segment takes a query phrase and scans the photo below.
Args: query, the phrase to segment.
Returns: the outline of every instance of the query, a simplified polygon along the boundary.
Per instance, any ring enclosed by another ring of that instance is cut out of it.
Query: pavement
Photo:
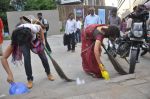
[[[149,53],[140,59],[141,61],[136,66],[135,73],[133,74],[123,75],[119,75],[114,69],[107,56],[107,55],[102,53],[102,60],[103,62],[110,74],[111,79],[107,81],[101,78],[102,79],[93,78],[85,73],[82,68],[82,63],[80,54],[81,48],[81,43],[77,44],[76,50],[74,53],[70,52],[67,52],[67,50],[66,46],[63,46],[63,35],[53,35],[48,38],[48,41],[51,47],[52,51],[52,56],[57,62],[61,67],[65,73],[68,77],[77,80],[75,79],[80,79],[80,81],[84,83],[79,83],[79,80],[74,82],[67,82],[61,79],[56,72],[49,58],[49,62],[52,74],[56,77],[55,81],[49,81],[47,78],[45,73],[41,62],[37,55],[32,53],[31,57],[34,80],[34,84],[32,89],[31,89],[29,93],[21,95],[10,96],[8,92],[10,86],[6,81],[7,76],[4,70],[3,69],[1,63],[0,66],[0,99],[150,99],[150,64],[150,55]],[[9,60],[10,66],[14,74],[14,78],[16,82],[21,82],[25,83],[27,82],[25,73],[24,68],[24,66],[18,63],[18,65],[14,65],[11,61],[11,57],[7,60]],[[128,63],[118,57],[117,58],[118,61],[127,71],[128,67]],[[9,42],[11,41],[4,41],[3,48],[5,51],[6,46],[11,43]]]

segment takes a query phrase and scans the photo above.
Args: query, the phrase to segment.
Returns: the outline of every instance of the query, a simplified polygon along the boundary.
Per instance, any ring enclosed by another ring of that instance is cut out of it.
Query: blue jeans
[[[32,71],[31,62],[30,47],[29,45],[25,45],[21,46],[21,48],[23,53],[24,59],[24,63],[25,71],[27,76],[27,80],[33,80]],[[47,75],[50,74],[50,69],[49,65],[48,60],[44,51],[43,49],[43,52],[39,53],[38,55],[40,58],[42,62],[44,68]]]
[[[77,35],[75,37],[77,42],[81,42],[81,30],[79,29],[78,28],[75,34]]]

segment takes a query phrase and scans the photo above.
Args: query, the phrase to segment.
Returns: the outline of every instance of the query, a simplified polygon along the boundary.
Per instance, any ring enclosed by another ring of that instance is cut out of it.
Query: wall
[[[105,9],[106,11],[106,20],[108,18],[108,14],[111,9],[115,7],[107,6],[93,6],[79,5],[59,5],[58,7],[59,13],[59,17],[60,21],[66,21],[68,17],[69,13],[74,12],[74,9],[79,8],[85,9],[84,10],[84,16],[86,16],[90,7],[94,7],[95,9],[95,13],[98,14],[98,9]]]
[[[20,16],[27,15],[34,15],[36,18],[37,13],[41,12],[43,14],[43,18],[46,18],[47,19],[49,23],[49,28],[50,26],[48,33],[48,35],[59,34],[60,34],[60,31],[61,25],[59,21],[59,19],[58,10],[42,10],[38,11],[20,11],[22,12],[15,11],[11,12],[7,12],[7,16],[9,31],[11,34],[16,25],[19,21]]]

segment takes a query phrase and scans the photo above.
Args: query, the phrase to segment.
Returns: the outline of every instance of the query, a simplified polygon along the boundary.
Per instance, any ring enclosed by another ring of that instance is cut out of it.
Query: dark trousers
[[[25,71],[27,76],[27,80],[33,80],[32,71],[31,62],[30,47],[31,46],[25,45],[21,46],[21,48],[23,53],[24,59],[24,63]],[[50,74],[50,69],[49,65],[48,60],[44,51],[39,54],[38,55],[40,58],[42,62],[44,68],[47,75]]]
[[[80,29],[77,29],[76,34],[75,32],[75,37],[77,42],[81,42],[81,33]]]
[[[47,32],[45,32],[44,35],[46,47],[50,53],[51,51],[52,53],[52,51],[49,44],[48,45],[47,36]]]
[[[74,52],[75,48],[75,34],[74,33],[67,35],[68,37],[68,41],[67,45],[68,51],[71,50],[73,50]]]

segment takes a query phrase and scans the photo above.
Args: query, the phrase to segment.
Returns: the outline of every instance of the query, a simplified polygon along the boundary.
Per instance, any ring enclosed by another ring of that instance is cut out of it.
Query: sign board
[[[106,22],[105,17],[105,9],[98,9],[98,14],[100,18],[102,24],[105,24],[106,23],[105,20]]]
[[[82,8],[76,8],[75,10],[74,8],[75,18],[83,18],[84,16],[84,9]]]
[[[80,0],[60,0],[60,4],[64,4],[71,3],[77,3],[82,1]]]

